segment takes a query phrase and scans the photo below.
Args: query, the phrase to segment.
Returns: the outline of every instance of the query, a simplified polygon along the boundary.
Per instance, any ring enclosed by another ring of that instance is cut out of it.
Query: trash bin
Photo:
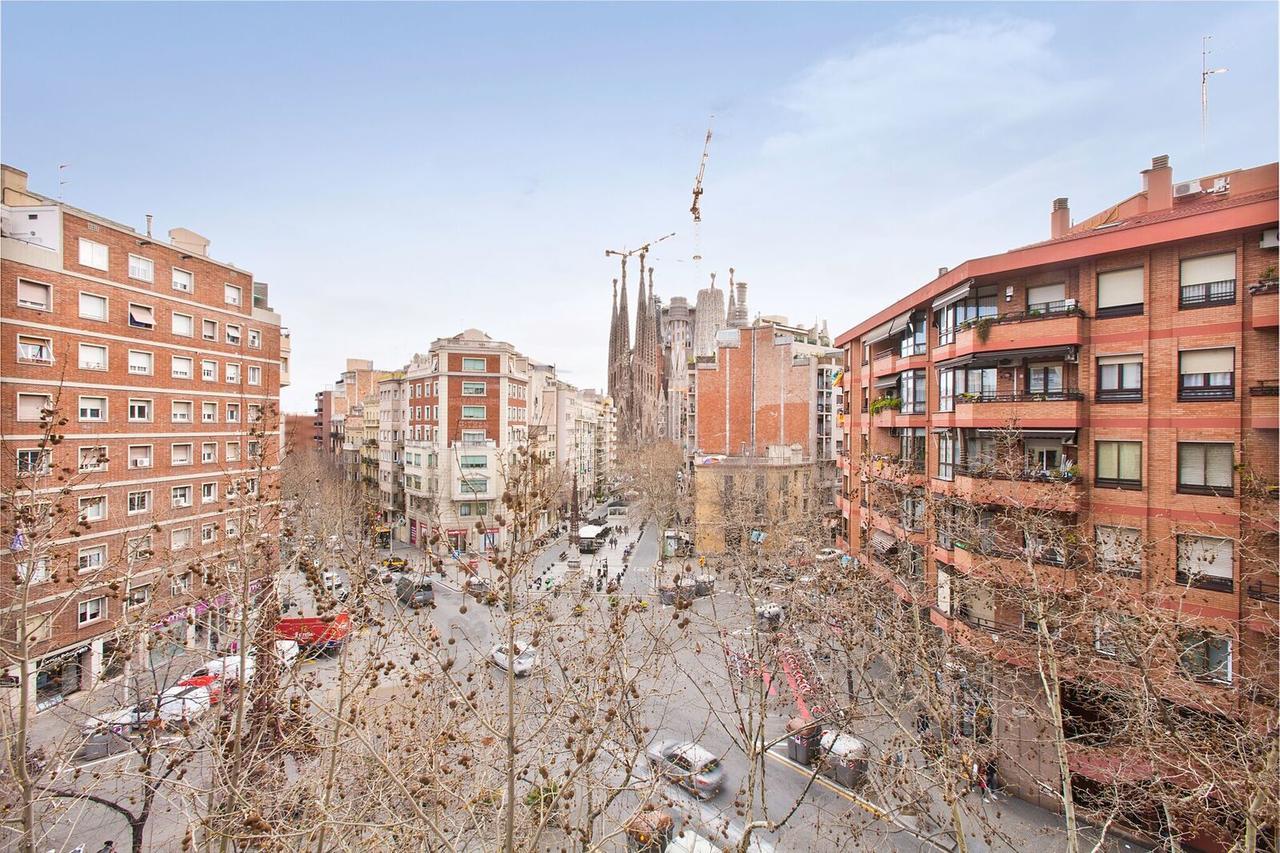
[[[660,603],[667,606],[673,606],[676,602],[676,589],[673,587],[664,587],[659,589]]]
[[[699,575],[695,581],[695,594],[699,596],[706,596],[711,595],[714,589],[715,577],[711,575]]]
[[[676,589],[676,595],[678,599],[686,602],[691,601],[697,596],[697,582],[692,578],[682,578],[677,582]]]
[[[866,743],[855,736],[833,730],[826,730],[821,735],[820,748],[836,781],[847,788],[854,788],[860,785],[866,774],[868,748]]]
[[[787,745],[787,755],[790,760],[806,766],[810,764],[812,757],[812,749],[817,731],[813,722],[797,717],[789,720],[786,727],[788,732]]]

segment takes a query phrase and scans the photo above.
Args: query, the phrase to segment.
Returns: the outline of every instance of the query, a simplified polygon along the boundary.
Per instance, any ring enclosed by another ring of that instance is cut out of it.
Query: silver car
[[[654,772],[685,788],[700,798],[709,799],[720,792],[724,784],[724,772],[714,754],[695,743],[682,741],[659,741],[650,745],[646,752],[648,763]]]
[[[492,648],[489,657],[490,662],[504,670],[510,668],[518,678],[531,675],[540,662],[539,655],[530,643],[518,639],[515,643],[515,652],[513,660],[509,660],[508,649],[505,645],[499,644]]]

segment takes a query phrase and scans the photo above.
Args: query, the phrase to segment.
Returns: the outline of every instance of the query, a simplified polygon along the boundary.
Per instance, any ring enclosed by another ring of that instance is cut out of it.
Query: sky
[[[712,272],[748,281],[750,311],[827,321],[833,336],[933,278],[938,268],[1047,238],[1052,198],[1066,195],[1078,220],[1134,193],[1153,155],[1169,154],[1176,180],[1274,161],[1277,147],[1277,5],[1273,3],[796,4],[8,3],[0,7],[0,156],[29,173],[32,189],[140,229],[153,213],[157,235],[184,226],[211,239],[210,255],[255,273],[293,334],[292,386],[284,390],[284,409],[306,412],[351,356],[396,369],[440,338],[474,327],[505,341],[582,387],[604,386],[614,261],[604,255],[675,231],[651,256],[657,295],[694,297]],[[1210,79],[1210,126],[1201,137],[1201,45],[1212,34],[1211,66],[1230,69]],[[688,211],[708,122],[714,129],[698,229]]]

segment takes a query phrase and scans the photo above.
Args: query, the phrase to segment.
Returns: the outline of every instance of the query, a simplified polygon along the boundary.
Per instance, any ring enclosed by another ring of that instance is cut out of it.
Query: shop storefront
[[[84,669],[88,664],[89,646],[86,645],[43,658],[39,661],[35,672],[36,694],[36,711],[42,711],[62,703],[68,697],[80,691],[84,682]]]
[[[410,518],[408,524],[409,543],[412,545],[418,545],[418,522],[414,519]]]

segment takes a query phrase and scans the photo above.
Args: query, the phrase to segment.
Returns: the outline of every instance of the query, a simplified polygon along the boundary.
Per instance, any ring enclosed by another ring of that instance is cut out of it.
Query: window
[[[80,549],[78,556],[78,570],[82,572],[100,569],[105,565],[106,555],[106,545],[97,545]]]
[[[171,582],[171,594],[175,596],[188,593],[191,591],[193,583],[193,572],[186,572],[173,578]]]
[[[1234,400],[1234,348],[1223,348],[1183,351],[1179,353],[1179,383],[1178,400],[1183,401],[1216,400]]]
[[[17,466],[17,473],[22,474],[34,474],[41,475],[49,473],[50,454],[49,450],[35,449],[21,449],[16,452]]]
[[[207,381],[217,381],[218,375],[218,365],[216,361],[210,360],[201,360],[201,368],[202,380]]]
[[[202,402],[202,423],[217,423],[217,402]]]
[[[904,414],[920,414],[926,411],[926,392],[925,381],[926,371],[920,370],[903,372],[899,377],[899,393],[901,401],[900,412]]]
[[[1232,680],[1232,638],[1212,635],[1202,631],[1184,632],[1180,638],[1181,649],[1179,659],[1180,666],[1186,674],[1195,679],[1229,684]]]
[[[201,499],[202,503],[209,503],[216,502],[218,495],[217,482],[210,482],[201,484]]]
[[[151,584],[143,584],[138,586],[130,585],[127,591],[127,607],[131,609],[145,606],[149,603],[151,596]]]
[[[99,621],[107,614],[107,598],[103,596],[78,603],[78,626],[84,626]]]
[[[81,522],[94,522],[104,520],[107,515],[107,496],[92,496],[80,498],[78,502],[79,511],[78,516]]]
[[[182,444],[173,444],[171,447],[171,464],[176,466],[181,465],[188,465],[192,464],[192,446],[189,442]]]
[[[103,446],[83,446],[78,449],[78,471],[83,472],[94,472],[107,470],[107,448]]]
[[[1100,318],[1139,315],[1143,314],[1144,290],[1144,272],[1142,267],[1099,273],[1097,280],[1097,309],[1096,316]]]
[[[171,420],[176,423],[191,423],[193,418],[193,403],[190,401],[172,401]]]
[[[464,358],[462,360],[462,370],[470,372],[484,372],[486,369],[486,360],[483,358]]]
[[[1064,366],[1060,363],[1044,364],[1030,364],[1027,369],[1027,390],[1034,395],[1042,395],[1046,397],[1061,397],[1064,387]]]
[[[174,267],[172,273],[172,286],[174,290],[186,293],[194,293],[194,273]]]
[[[225,403],[226,415],[225,420],[229,423],[238,423],[240,420],[240,405],[236,403]]]
[[[226,304],[237,306],[241,305],[242,297],[242,291],[240,287],[235,286],[228,284],[224,284],[224,300]]]
[[[460,517],[465,516],[470,516],[471,514],[472,507],[470,503],[462,503],[458,505],[458,514]]]
[[[108,370],[108,351],[107,346],[81,343],[78,347],[79,357],[78,364],[81,369],[100,371]]]
[[[202,442],[201,462],[205,464],[216,462],[217,456],[217,442]]]
[[[1176,581],[1181,584],[1218,591],[1229,592],[1233,590],[1233,541],[1229,539],[1179,534],[1177,538],[1177,564]]]
[[[939,370],[938,377],[939,394],[938,399],[938,412],[949,412],[954,411],[954,388],[955,372],[951,369]]]
[[[18,283],[18,295],[17,302],[19,307],[31,308],[37,310],[52,311],[52,286],[19,278]]]
[[[1234,304],[1236,300],[1236,256],[1233,252],[1181,260],[1180,268],[1180,308],[1185,309]]]
[[[904,358],[916,355],[921,355],[927,353],[927,329],[926,316],[921,314],[913,314],[910,318],[909,323],[899,342],[899,355]]]
[[[218,324],[215,320],[204,319],[202,322],[202,338],[207,341],[218,341]]]
[[[261,367],[252,365],[247,368],[247,381],[249,385],[261,385]]]
[[[51,339],[24,335],[17,335],[17,357],[20,363],[53,364],[53,357],[51,343]]]
[[[79,421],[106,421],[107,397],[79,397]]]
[[[484,477],[463,477],[460,482],[460,488],[463,493],[477,495],[485,493],[488,487],[488,479]]]
[[[1035,286],[1027,288],[1026,295],[1027,304],[1026,308],[1028,315],[1059,312],[1067,310],[1065,283]]]
[[[977,399],[990,400],[996,397],[997,382],[996,369],[992,368],[971,368],[958,372],[957,393],[963,395],[964,399],[969,401]]]
[[[1095,446],[1096,463],[1095,478],[1095,486],[1103,488],[1126,488],[1137,489],[1141,488],[1142,454],[1142,442],[1126,441],[1096,441]]]
[[[105,271],[109,269],[109,253],[106,245],[83,238],[79,238],[79,264]]]
[[[249,329],[248,334],[248,345],[252,348],[261,348],[261,331],[256,329]]]
[[[130,566],[146,561],[153,555],[152,534],[147,534],[143,536],[132,538],[127,541],[127,561]]]
[[[190,485],[175,486],[171,490],[171,505],[175,508],[186,508],[192,506],[193,487]]]
[[[1234,467],[1234,446],[1230,443],[1190,443],[1178,442],[1178,493],[1229,496],[1233,495]]]
[[[228,462],[236,462],[240,461],[240,442],[227,442],[224,458]]]
[[[260,442],[256,440],[249,440],[247,443],[247,455],[250,460],[258,460],[260,457],[260,450],[261,452]]]
[[[193,359],[188,357],[173,356],[171,359],[171,374],[173,378],[186,379],[192,378],[193,372]]]
[[[486,418],[486,406],[464,405],[461,409],[463,419],[482,420]]]
[[[129,253],[128,260],[128,277],[149,283],[154,282],[154,263],[149,259],[135,255]]]
[[[175,335],[187,337],[192,337],[194,333],[194,318],[190,315],[174,312],[172,315],[172,331]]]
[[[17,561],[16,565],[19,581],[34,584],[46,582],[51,578],[50,562],[48,557]]]
[[[192,543],[192,539],[193,529],[189,527],[172,530],[170,534],[170,549],[175,551],[185,549],[190,547]]]
[[[132,515],[137,514],[145,513],[150,510],[151,498],[151,490],[142,490],[128,493],[128,514]]]
[[[239,526],[237,521],[231,518],[227,518],[225,522],[225,533],[228,538],[236,538],[239,534]]]
[[[1143,356],[1138,354],[1100,356],[1097,360],[1097,399],[1101,402],[1138,402],[1142,401]]]
[[[239,325],[227,324],[225,329],[226,337],[226,343],[238,346],[241,342],[241,330]]]
[[[18,393],[17,398],[17,421],[41,421],[44,412],[52,410],[52,399],[50,395],[41,394]]]
[[[129,303],[129,326],[141,329],[154,329],[155,324],[154,317],[154,311],[152,307]]]
[[[147,422],[151,421],[151,407],[152,401],[148,399],[130,399],[128,405],[128,420],[132,422]]]
[[[131,446],[128,448],[129,468],[147,468],[151,467],[152,459],[152,446],[148,445],[142,445],[138,446]]]
[[[79,314],[82,318],[101,321],[106,321],[108,317],[108,311],[107,298],[84,292],[79,294]]]
[[[462,396],[484,396],[486,393],[486,382],[463,381],[462,384]]]
[[[225,376],[228,383],[240,383],[240,365],[236,363],[228,363],[226,366]]]
[[[151,375],[153,371],[153,356],[152,352],[131,350],[128,353],[128,373],[136,375]]]
[[[217,524],[210,523],[201,525],[201,544],[207,544],[214,543],[216,539]]]
[[[482,445],[486,443],[487,439],[486,432],[482,430],[462,430],[462,440],[464,445]]]
[[[938,449],[937,478],[944,480],[954,480],[956,448],[956,439],[954,433],[947,431],[938,434]]]
[[[460,458],[460,467],[463,469],[483,469],[487,468],[487,457],[482,455],[462,455]]]

